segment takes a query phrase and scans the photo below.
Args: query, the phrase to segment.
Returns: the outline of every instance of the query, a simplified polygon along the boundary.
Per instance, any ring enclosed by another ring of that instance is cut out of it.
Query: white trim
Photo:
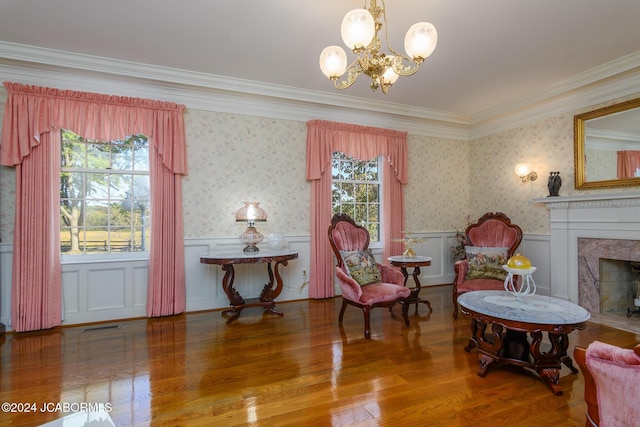
[[[327,93],[215,75],[67,52],[0,41],[0,74],[3,80],[68,89],[107,93],[116,95],[144,97],[182,103],[189,108],[302,121],[317,119],[331,120],[407,131],[414,134],[467,140],[469,116],[380,101],[376,102],[338,94]]]
[[[306,121],[313,119],[333,120],[407,131],[411,134],[462,140],[469,140],[562,114],[621,97],[640,93],[640,51],[584,72],[549,87],[521,97],[471,116],[380,101],[374,102],[341,94],[328,93],[183,70],[99,57],[0,41],[0,76],[4,80],[44,86],[165,100],[185,104],[188,108],[289,120]]]

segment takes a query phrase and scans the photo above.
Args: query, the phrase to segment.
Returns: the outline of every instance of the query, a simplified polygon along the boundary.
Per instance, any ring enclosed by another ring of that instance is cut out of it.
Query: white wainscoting
[[[522,242],[517,251],[528,258],[537,269],[533,276],[537,289],[536,294],[551,296],[551,262],[550,239],[550,235],[528,234],[524,234]]]
[[[63,321],[65,325],[132,318],[146,316],[146,305],[148,264],[146,259],[121,259],[116,261],[65,262],[62,267],[63,297]],[[200,255],[242,247],[235,238],[185,238],[186,307],[188,312],[228,307],[229,303],[221,285],[224,274],[220,266],[200,264]],[[432,266],[421,268],[421,282],[422,286],[449,284],[453,281],[454,273],[450,257],[450,248],[457,243],[453,232],[414,233],[414,237],[425,239],[414,247],[417,254],[432,257]],[[288,266],[280,269],[285,286],[277,301],[308,299],[308,278],[310,258],[310,236],[285,236],[287,247],[299,251],[298,259],[289,261]],[[548,295],[550,287],[550,238],[546,235],[525,235],[519,251],[531,259],[532,263],[538,267],[535,277],[538,293]],[[265,264],[236,265],[234,286],[244,298],[257,298],[268,280]],[[0,320],[10,331],[12,244],[0,244]],[[373,251],[377,261],[382,262],[382,249]],[[336,295],[341,292],[336,284]]]
[[[414,249],[417,255],[429,256],[433,259],[430,266],[421,268],[421,274],[420,279],[423,286],[446,284],[452,283],[455,275],[451,258],[451,248],[457,244],[454,233],[448,232],[426,232],[422,233],[411,233],[416,238],[424,240],[416,245]],[[517,251],[528,257],[537,268],[534,278],[537,288],[537,293],[549,296],[550,288],[550,256],[549,245],[550,239],[548,235],[525,234],[522,242]]]
[[[7,330],[10,330],[10,308],[11,290],[12,258],[12,244],[0,243],[0,322],[5,325]]]
[[[63,302],[63,325],[146,316],[146,294],[148,271],[148,260],[132,260],[68,263],[62,264]]]

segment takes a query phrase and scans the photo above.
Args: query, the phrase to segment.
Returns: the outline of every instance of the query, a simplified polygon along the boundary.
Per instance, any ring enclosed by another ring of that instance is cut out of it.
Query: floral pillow
[[[370,249],[367,249],[363,251],[340,251],[341,256],[345,267],[348,274],[362,286],[372,283],[381,282],[381,275],[375,259]]]
[[[466,256],[468,261],[469,267],[466,279],[495,279],[503,281],[507,278],[507,272],[501,267],[507,263],[508,257],[508,247],[484,247],[468,246],[465,248]]]

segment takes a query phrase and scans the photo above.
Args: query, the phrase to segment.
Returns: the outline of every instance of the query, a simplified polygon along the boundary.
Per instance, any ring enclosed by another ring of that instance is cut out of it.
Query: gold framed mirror
[[[635,186],[640,186],[640,98],[637,98],[574,116],[574,141],[575,189],[588,189]]]

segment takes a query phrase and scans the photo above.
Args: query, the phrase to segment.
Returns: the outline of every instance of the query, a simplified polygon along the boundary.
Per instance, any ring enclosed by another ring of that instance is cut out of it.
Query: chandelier
[[[375,91],[380,87],[383,93],[387,94],[389,89],[397,80],[401,76],[410,76],[417,72],[421,63],[434,51],[437,43],[437,33],[435,27],[429,22],[419,22],[410,27],[405,36],[404,44],[407,55],[400,54],[390,46],[387,33],[387,24],[384,0],[380,0],[383,6],[378,8],[376,0],[369,0],[369,9],[355,9],[347,13],[342,21],[341,32],[344,44],[356,54],[356,59],[347,66],[347,56],[343,48],[339,46],[330,46],[324,49],[320,56],[320,67],[322,71],[333,83],[336,88],[341,90],[350,87],[360,75],[364,74],[371,78],[370,88]],[[385,42],[390,54],[381,53],[381,41],[378,34],[384,23]]]

